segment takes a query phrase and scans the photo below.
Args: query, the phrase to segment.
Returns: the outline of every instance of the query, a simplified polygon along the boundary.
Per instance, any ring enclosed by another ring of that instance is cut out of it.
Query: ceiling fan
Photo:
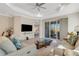
[[[41,9],[46,9],[46,8],[42,6],[46,3],[35,3],[34,8],[31,9],[37,9],[40,13]]]

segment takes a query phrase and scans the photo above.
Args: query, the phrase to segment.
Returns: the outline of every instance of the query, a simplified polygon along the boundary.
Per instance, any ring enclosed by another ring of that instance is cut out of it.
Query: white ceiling
[[[66,14],[72,12],[70,11],[74,12],[72,11],[76,12],[75,11],[77,12],[79,9],[78,5],[79,5],[79,4],[67,4],[69,5],[65,6],[64,7],[61,11],[56,9],[59,7],[59,3],[47,3],[42,6],[46,8],[47,9],[41,9],[40,14],[44,16],[40,17],[37,17],[38,11],[37,9],[33,9],[35,4],[36,3],[9,3],[11,4],[5,3],[0,3],[0,15],[14,16],[22,16],[34,18],[39,19],[43,19],[50,18],[57,15],[57,16],[61,14],[65,14],[66,12]]]
[[[37,9],[33,9],[35,6],[34,2],[33,4],[29,3],[23,3],[19,4],[15,3],[13,4],[11,5],[13,5],[27,11],[35,15],[39,14],[38,13],[38,10]],[[55,10],[58,6],[58,4],[54,4],[48,3],[50,4],[45,4],[42,6],[47,8],[45,9],[41,9],[40,13],[43,15],[50,15],[51,13],[55,13],[56,11]]]

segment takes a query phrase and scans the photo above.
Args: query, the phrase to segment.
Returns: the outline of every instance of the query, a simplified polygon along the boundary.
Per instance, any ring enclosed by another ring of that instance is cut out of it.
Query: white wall
[[[14,28],[14,33],[15,35],[20,37],[20,36],[24,37],[28,36],[30,38],[34,38],[34,25],[36,24],[40,24],[39,20],[38,19],[36,20],[24,17],[18,16],[11,17],[5,16],[0,16],[0,35],[3,34],[1,33],[11,27]],[[33,25],[33,31],[31,32],[26,32],[24,36],[24,32],[21,32],[21,24],[24,24]]]
[[[75,26],[79,25],[79,14],[77,13],[78,14],[74,14],[68,15],[68,32],[74,32],[75,30]]]
[[[32,31],[28,32],[25,32],[25,36],[30,38],[34,38],[34,23],[35,24],[37,20],[30,19],[22,17],[21,22],[21,24],[25,24],[32,25],[33,27],[32,26]],[[22,35],[24,35],[24,31],[23,34],[21,31]]]
[[[25,40],[25,37],[34,38],[34,25],[35,24],[39,23],[39,20],[38,19],[36,20],[24,17],[16,16],[18,17],[14,17],[14,29],[15,35],[23,37]],[[21,32],[21,24],[24,24],[33,25],[33,30],[32,28],[33,31],[31,32]]]
[[[40,24],[40,38],[43,38],[45,34],[45,27],[44,27],[45,26],[44,23],[45,21],[43,20],[43,21],[40,21],[37,19],[38,20],[30,19],[30,18],[20,17],[20,16],[16,16],[16,17],[0,16],[0,36],[2,32],[5,31],[7,28],[12,27],[14,26],[14,32],[16,35],[21,35],[21,36],[25,34],[21,32],[21,24],[29,24],[29,25]],[[74,31],[75,28],[75,26],[79,25],[79,14],[78,13],[72,14],[71,15],[68,15],[68,32],[71,32]],[[34,38],[34,26],[33,26],[33,31],[29,33],[26,33],[26,35],[25,36],[29,36],[30,38]],[[51,21],[54,21],[55,19],[53,19],[51,18]],[[15,19],[13,20],[13,19]],[[48,20],[50,20],[48,19]],[[47,20],[46,20],[47,21]]]
[[[20,16],[16,16],[15,18],[14,16],[14,34],[18,36],[22,35],[21,34],[21,17]]]
[[[0,16],[0,36],[4,30],[5,32],[9,27],[13,27],[13,22],[12,17],[4,16]]]

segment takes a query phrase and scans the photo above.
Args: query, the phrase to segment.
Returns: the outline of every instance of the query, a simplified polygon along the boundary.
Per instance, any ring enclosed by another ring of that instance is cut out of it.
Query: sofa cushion
[[[74,54],[74,52],[73,51],[69,49],[65,49],[64,51],[64,55],[67,56],[73,56]]]
[[[15,52],[8,54],[6,55],[9,56],[36,56],[37,54],[36,55],[37,50],[34,44],[32,45],[28,45],[28,47],[25,47]]]
[[[79,56],[79,51],[75,50],[65,49],[64,51],[64,55],[67,56]]]
[[[78,50],[74,50],[74,54],[75,56],[79,56],[79,51]]]
[[[5,51],[7,52],[5,53],[10,53],[16,51],[16,48],[12,42],[6,37],[1,37],[0,42],[0,48],[4,50]]]
[[[54,50],[54,54],[59,56],[63,56],[64,54],[64,49],[56,48]]]
[[[79,47],[79,39],[78,39],[75,45],[75,48]]]
[[[2,56],[6,55],[5,50],[4,52],[1,48],[0,51],[0,56]]]

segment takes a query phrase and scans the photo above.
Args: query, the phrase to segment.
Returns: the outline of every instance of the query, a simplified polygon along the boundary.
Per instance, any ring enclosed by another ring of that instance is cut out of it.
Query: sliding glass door
[[[54,21],[50,22],[46,22],[45,25],[45,37],[57,39],[60,39],[60,22],[58,21]]]

